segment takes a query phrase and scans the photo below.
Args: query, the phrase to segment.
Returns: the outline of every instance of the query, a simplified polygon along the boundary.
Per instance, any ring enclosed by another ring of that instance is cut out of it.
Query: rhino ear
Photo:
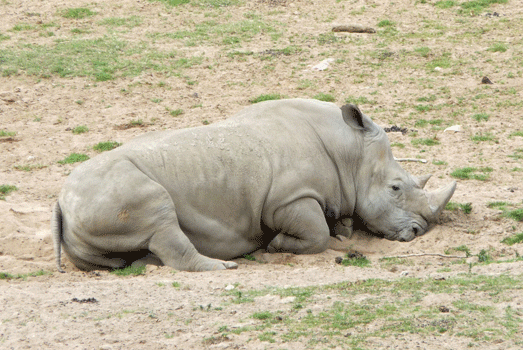
[[[369,130],[373,128],[375,124],[372,121],[372,120],[362,113],[357,105],[348,104],[341,107],[342,115],[345,123],[353,128],[363,130]]]

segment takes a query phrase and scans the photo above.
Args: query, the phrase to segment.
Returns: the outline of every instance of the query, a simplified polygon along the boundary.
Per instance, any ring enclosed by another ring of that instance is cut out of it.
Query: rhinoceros
[[[390,240],[409,241],[425,233],[438,216],[455,191],[456,181],[432,193],[422,189],[430,176],[415,177],[403,170],[393,157],[387,134],[355,105],[345,105],[340,108],[334,104],[315,100],[291,99],[264,102],[249,106],[230,119],[212,125],[177,130],[146,133],[115,149],[97,156],[75,168],[65,182],[53,210],[52,228],[57,266],[60,271],[61,246],[78,269],[119,268],[150,257],[177,270],[202,271],[236,268],[237,264],[229,260],[263,248],[271,252],[289,252],[297,254],[319,253],[327,248],[330,232],[328,221],[358,214],[370,230]]]

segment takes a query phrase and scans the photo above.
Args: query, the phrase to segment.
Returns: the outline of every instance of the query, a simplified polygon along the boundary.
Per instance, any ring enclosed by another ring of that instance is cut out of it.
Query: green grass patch
[[[483,181],[487,180],[489,177],[489,173],[493,171],[493,169],[489,167],[475,168],[477,167],[465,167],[463,168],[459,168],[453,171],[450,175],[456,178],[465,180],[467,179],[471,179]]]
[[[113,274],[119,276],[133,276],[144,275],[146,270],[146,265],[141,265],[143,266],[136,267],[130,266],[120,269],[116,269],[110,272]]]
[[[35,277],[52,274],[51,273],[44,270],[40,270],[38,271],[32,272],[24,274],[15,274],[15,275],[5,272],[0,272],[0,280],[4,280],[19,279],[25,280],[29,277]]]
[[[503,43],[495,43],[487,49],[487,51],[496,52],[506,52],[508,49],[507,45]]]
[[[105,81],[124,76],[135,76],[147,71],[153,71],[163,73],[171,73],[203,63],[203,57],[198,56],[190,57],[182,57],[174,52],[164,52],[150,49],[147,43],[130,44],[115,37],[105,36],[101,38],[91,39],[74,38],[67,40],[58,40],[53,44],[44,45],[30,44],[6,48],[0,48],[0,71],[3,76],[18,74],[21,70],[24,74],[48,77],[55,74],[61,77],[90,77],[98,81]]]
[[[251,102],[253,104],[265,101],[274,100],[278,100],[283,98],[283,96],[279,94],[263,94],[249,100],[249,102]]]
[[[425,47],[425,46],[423,47],[415,48],[414,51],[416,54],[422,57],[426,57],[425,58],[429,57],[431,50],[429,47]]]
[[[379,21],[377,24],[377,26],[381,28],[395,26],[395,22],[392,21],[388,19],[386,19]]]
[[[484,263],[492,261],[492,258],[488,251],[484,249],[482,249],[478,254],[478,261],[480,262],[484,262]]]
[[[280,343],[300,341],[306,348],[316,348],[328,339],[328,343],[340,348],[355,349],[374,349],[376,338],[385,337],[395,339],[415,334],[422,339],[428,337],[438,337],[442,334],[452,337],[469,337],[470,341],[482,339],[487,346],[511,339],[515,342],[523,341],[520,330],[521,322],[510,307],[503,306],[507,300],[512,300],[513,295],[519,295],[523,289],[520,276],[490,276],[470,274],[462,274],[444,279],[406,277],[387,280],[369,278],[353,282],[344,282],[325,286],[280,288],[268,287],[261,289],[253,289],[243,292],[240,298],[253,300],[257,297],[267,295],[284,296],[297,296],[292,310],[276,313],[264,310],[255,310],[250,318],[259,320],[257,324],[241,327],[231,330],[225,326],[219,326],[219,332],[239,334],[244,333],[249,339],[263,339]],[[450,313],[442,313],[438,305],[426,307],[426,297],[435,298],[443,293],[457,295],[469,293],[468,298],[449,302]],[[489,251],[484,251],[477,255],[484,263],[489,263]],[[491,295],[487,303],[475,303],[483,295]],[[462,246],[455,249],[470,253],[466,247]],[[318,309],[318,300],[325,300]],[[229,292],[224,295],[228,298],[234,294]],[[374,327],[365,327],[371,323]],[[503,312],[496,312],[500,307]],[[488,330],[484,327],[488,322]],[[277,323],[277,329],[272,327]]]
[[[196,4],[202,7],[217,8],[219,8],[231,6],[237,6],[243,3],[239,0],[196,0]]]
[[[523,159],[523,149],[516,149],[512,155],[509,155],[507,156],[514,159],[517,160]]]
[[[458,203],[450,201],[450,202],[447,203],[445,207],[446,210],[454,211],[461,210],[466,214],[467,214],[471,213],[472,209],[472,203]]]
[[[447,9],[456,6],[457,4],[455,1],[451,0],[442,0],[444,1],[439,1],[435,3],[434,2],[434,6],[439,8],[442,9]]]
[[[496,142],[497,140],[495,136],[491,133],[484,133],[486,134],[480,133],[476,133],[478,134],[472,135],[470,139],[475,142],[492,141]]]
[[[166,5],[167,6],[173,7],[182,5],[190,3],[190,0],[148,0],[152,2],[154,1],[159,2],[160,2]]]
[[[469,248],[465,245],[460,245],[460,246],[449,249],[451,250],[460,252],[464,252],[467,258],[468,257],[473,256]],[[445,252],[446,254],[450,254],[450,250],[449,252]]]
[[[523,208],[517,208],[519,209],[510,210],[505,212],[504,215],[505,216],[514,220],[519,221],[523,221]]]
[[[196,46],[209,43],[237,46],[243,42],[252,40],[257,35],[263,33],[273,33],[275,30],[272,25],[258,19],[247,19],[234,22],[219,23],[213,20],[206,21],[195,24],[194,28],[177,31],[173,33],[161,33],[153,34],[153,36],[164,37],[179,40],[183,40],[187,46]]]
[[[505,238],[500,242],[510,246],[515,244],[522,243],[523,241],[523,232],[519,233],[518,233]]]
[[[502,211],[502,216],[518,221],[523,221],[523,208],[519,208],[511,209],[518,206],[517,205],[512,203],[500,201],[495,201],[497,202],[489,202],[486,207],[492,208],[496,208]]]
[[[72,153],[72,154],[68,156],[63,160],[57,162],[60,164],[71,164],[85,161],[89,159],[89,156],[85,155],[86,154]]]
[[[440,166],[444,165],[448,165],[449,164],[445,161],[439,160],[434,160],[433,159],[432,164]]]
[[[256,261],[256,259],[253,255],[249,254],[246,254],[242,257],[245,259],[251,261]]]
[[[258,312],[254,313],[251,317],[252,318],[260,320],[266,320],[274,318],[274,316],[271,312],[267,311],[262,311],[264,312]]]
[[[434,126],[438,126],[442,124],[444,120],[440,119],[429,120],[421,119],[420,119],[416,121],[414,125],[416,127],[424,127],[428,125],[429,124]]]
[[[438,145],[441,143],[435,138],[421,138],[419,139],[415,139],[411,140],[411,143],[416,146],[422,145],[425,146],[433,146]]]
[[[509,138],[516,136],[519,137],[523,137],[523,130],[518,131],[514,132],[509,135]]]
[[[472,118],[478,122],[484,121],[488,121],[489,117],[489,115],[484,113],[473,114]]]
[[[124,26],[128,28],[133,28],[138,26],[141,25],[142,21],[141,17],[136,16],[132,16],[128,17],[124,17],[124,18],[119,17],[115,17],[105,18],[99,21],[98,23],[99,25],[103,25],[111,27],[119,27]]]
[[[377,104],[377,102],[373,100],[371,100],[364,96],[356,97],[350,96],[345,99],[345,103],[349,103],[353,104],[358,105],[368,104],[373,105]]]
[[[391,142],[391,147],[403,148],[405,148],[405,145],[403,143],[393,142],[392,144]]]
[[[335,102],[335,98],[333,95],[325,93],[317,93],[313,98],[321,101],[330,102]]]
[[[474,15],[478,15],[493,4],[506,4],[509,0],[473,0],[469,1],[465,1],[460,4],[461,9],[459,13]]]
[[[352,266],[363,267],[367,267],[371,266],[371,262],[364,256],[351,257],[348,253],[345,258],[340,263],[344,266]]]
[[[80,134],[85,133],[89,131],[88,127],[84,125],[80,125],[72,129],[72,132],[75,134]]]
[[[432,70],[433,70],[438,67],[443,69],[450,68],[454,65],[455,62],[450,58],[450,53],[445,53],[441,56],[435,58],[426,64],[427,69]]]
[[[93,150],[100,152],[102,152],[109,151],[118,147],[122,144],[121,143],[113,141],[109,141],[105,142],[100,142],[97,144],[93,146]]]
[[[46,165],[38,164],[29,164],[25,165],[15,165],[14,167],[16,170],[29,172],[35,170],[42,169],[47,167]]]
[[[10,30],[18,32],[22,31],[33,30],[35,29],[35,27],[29,24],[25,23],[20,23],[13,26],[14,27]]]
[[[65,18],[74,19],[82,19],[88,17],[94,16],[96,13],[87,8],[69,8],[61,11],[61,16]]]
[[[0,137],[12,137],[16,135],[16,132],[9,131],[5,130],[0,130]]]
[[[16,186],[12,185],[7,185],[3,184],[5,185],[0,185],[0,200],[5,200],[5,196],[14,191],[18,190],[18,188]]]
[[[169,113],[170,115],[175,117],[180,115],[184,113],[183,109],[176,109],[174,110],[170,110]]]

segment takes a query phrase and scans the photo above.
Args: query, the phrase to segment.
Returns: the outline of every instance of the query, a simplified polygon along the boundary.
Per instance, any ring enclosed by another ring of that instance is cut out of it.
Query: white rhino
[[[271,252],[290,252],[298,254],[320,253],[326,249],[330,234],[328,221],[357,214],[370,229],[391,240],[409,241],[425,233],[454,193],[456,182],[433,192],[422,190],[429,177],[417,178],[410,175],[394,160],[388,139],[383,129],[375,124],[354,105],[345,105],[341,109],[334,104],[315,100],[293,99],[259,103],[246,108],[228,120],[208,126],[169,131],[147,133],[114,150],[100,155],[78,166],[66,180],[53,211],[52,228],[57,264],[60,271],[61,245],[75,266],[83,270],[122,267],[148,255],[178,270],[201,271],[234,268],[238,265],[227,260],[264,248]]]

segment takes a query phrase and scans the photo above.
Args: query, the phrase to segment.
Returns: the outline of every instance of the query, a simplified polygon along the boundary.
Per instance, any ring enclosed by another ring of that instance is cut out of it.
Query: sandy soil
[[[279,24],[282,34],[278,42],[262,31],[232,49],[209,41],[190,47],[184,41],[161,38],[149,42],[153,50],[176,50],[183,57],[203,56],[203,63],[183,70],[179,75],[151,71],[98,83],[91,77],[39,77],[22,73],[0,77],[0,130],[16,131],[16,136],[0,137],[0,183],[18,187],[0,202],[0,271],[14,275],[42,270],[50,272],[42,276],[0,280],[0,348],[106,349],[221,348],[230,349],[326,348],[299,340],[285,343],[268,343],[245,332],[222,341],[204,340],[219,336],[218,328],[224,323],[237,328],[256,310],[289,308],[285,299],[258,298],[255,303],[231,305],[211,314],[197,311],[200,306],[225,304],[229,297],[223,295],[228,284],[245,291],[266,287],[312,286],[373,278],[395,280],[407,271],[410,277],[429,278],[446,266],[445,277],[469,271],[469,264],[450,265],[451,258],[432,256],[410,257],[408,265],[382,266],[379,261],[382,257],[425,253],[462,254],[451,249],[465,244],[475,256],[484,249],[495,259],[510,259],[523,254],[522,243],[510,246],[501,243],[501,239],[523,231],[523,223],[502,217],[499,210],[487,207],[487,203],[500,200],[521,205],[523,198],[522,171],[510,171],[523,166],[523,160],[508,156],[523,148],[523,137],[509,135],[523,130],[522,61],[513,58],[522,55],[523,6],[516,0],[484,10],[474,16],[457,14],[457,9],[439,9],[430,1],[399,0],[391,2],[361,0],[347,1],[246,1],[241,5],[216,9],[187,5],[170,9],[159,2],[122,0],[117,2],[72,0],[29,1],[21,0],[0,3],[0,32],[11,37],[0,42],[0,49],[11,49],[25,43],[51,45],[58,39],[70,40],[72,28],[89,28],[85,37],[95,38],[114,34],[97,22],[104,18],[138,16],[142,18],[140,26],[115,31],[118,36],[132,44],[151,39],[147,34],[174,32],[207,20],[209,14],[219,23],[244,19],[251,12]],[[148,131],[189,127],[221,121],[249,104],[249,100],[261,94],[278,93],[288,97],[311,97],[320,92],[332,94],[339,106],[348,98],[364,96],[375,103],[360,103],[361,109],[383,127],[398,125],[417,130],[417,138],[436,138],[441,144],[430,147],[412,145],[413,133],[388,133],[392,143],[406,146],[392,148],[396,157],[427,158],[427,163],[401,163],[413,175],[434,174],[428,185],[431,190],[451,181],[450,172],[462,166],[492,167],[488,181],[459,180],[453,202],[472,203],[472,212],[466,216],[462,211],[444,212],[440,224],[424,236],[408,243],[390,242],[358,232],[351,239],[341,242],[333,238],[329,251],[311,256],[256,253],[257,263],[238,258],[238,270],[207,273],[172,272],[172,268],[149,266],[144,276],[121,278],[105,272],[85,273],[78,270],[64,257],[65,274],[56,273],[49,224],[52,206],[72,166],[56,163],[74,152],[97,156],[91,146],[108,140],[123,142]],[[432,338],[408,333],[402,339],[376,339],[367,341],[366,348],[425,349],[466,349],[471,339],[455,336]],[[337,24],[358,24],[384,30],[376,24],[385,18],[394,21],[399,33],[413,33],[397,41],[378,34],[337,33],[326,43],[317,40]],[[521,279],[523,261],[503,264],[475,265],[471,272],[488,275],[508,274]],[[362,253],[372,261],[371,268],[339,267],[334,259],[351,249]],[[41,36],[39,31],[12,31],[19,22],[39,26],[39,21],[55,23],[53,37]],[[58,11],[68,7],[86,7],[98,13],[96,17],[76,20],[63,18]],[[443,126],[462,125],[462,132],[454,133],[415,124],[418,119],[443,120]],[[426,69],[427,62],[449,52],[453,64],[441,69]],[[428,104],[442,107],[423,112],[413,108],[430,95],[436,96]],[[311,67],[329,57],[336,59],[325,71],[314,71]],[[473,142],[470,137],[479,133],[492,133],[495,141]],[[484,341],[482,346],[491,349],[519,348],[513,343],[496,344]],[[289,55],[267,51],[292,45],[302,50]],[[505,53],[487,50],[496,41],[508,45]],[[430,56],[406,55],[421,47],[430,47]],[[90,132],[73,135],[72,128],[85,124]],[[512,295],[515,309],[523,310],[521,295]],[[478,113],[488,113],[489,120],[478,122],[470,117]],[[145,123],[140,127],[121,127],[139,118]],[[241,58],[226,55],[234,51],[254,52]],[[485,74],[494,82],[493,86],[479,84]],[[175,118],[169,112],[180,108],[185,112]],[[485,16],[497,10],[501,17]],[[30,171],[18,170],[22,165],[31,167]],[[176,280],[183,288],[170,287]],[[441,294],[434,303],[445,300]],[[442,166],[432,161],[446,161]],[[477,262],[473,255],[467,262]]]

